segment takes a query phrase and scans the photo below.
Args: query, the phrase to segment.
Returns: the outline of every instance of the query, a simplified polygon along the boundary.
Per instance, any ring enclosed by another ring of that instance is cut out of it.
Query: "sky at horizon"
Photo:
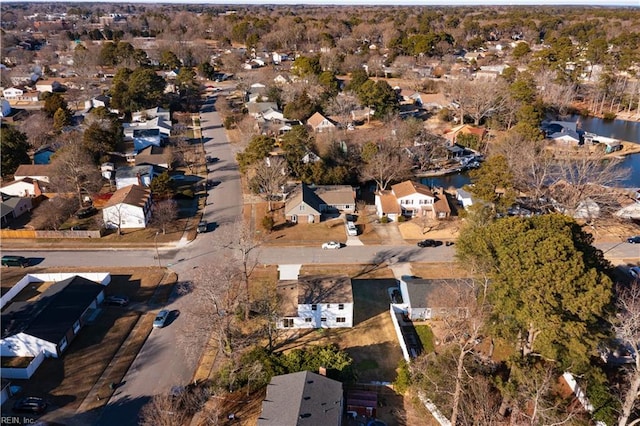
[[[268,0],[264,1],[254,0],[160,0],[139,0],[135,1],[117,0],[55,0],[47,2],[40,0],[25,0],[21,2],[38,3],[120,3],[125,4],[129,3],[180,4],[242,5],[329,5],[333,6],[354,5],[385,6],[393,5],[400,6],[470,6],[475,5],[492,6],[529,6],[533,5],[574,6],[634,7],[640,7],[640,0],[395,0],[303,0]],[[16,3],[11,0],[5,3]]]

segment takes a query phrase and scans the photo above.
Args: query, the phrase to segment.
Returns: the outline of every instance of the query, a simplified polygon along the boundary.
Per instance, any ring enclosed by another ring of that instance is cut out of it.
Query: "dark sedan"
[[[640,244],[640,235],[636,236],[633,236],[628,238],[627,241],[628,243],[635,244]]]
[[[437,247],[443,244],[442,241],[435,240],[431,239],[427,239],[417,242],[417,246],[422,248],[431,247]]]
[[[43,398],[30,396],[32,397],[25,397],[20,399],[14,403],[13,408],[13,412],[19,412],[34,413],[39,414],[45,411],[47,407],[47,402]]]

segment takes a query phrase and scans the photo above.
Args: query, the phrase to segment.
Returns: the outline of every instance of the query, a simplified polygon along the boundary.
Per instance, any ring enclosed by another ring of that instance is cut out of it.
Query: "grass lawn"
[[[432,329],[427,325],[414,325],[415,330],[419,338],[425,353],[430,353],[435,351],[434,335]]]

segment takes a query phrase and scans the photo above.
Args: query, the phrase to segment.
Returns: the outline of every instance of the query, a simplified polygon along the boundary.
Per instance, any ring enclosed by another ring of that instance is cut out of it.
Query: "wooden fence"
[[[2,229],[0,232],[0,239],[78,239],[101,238],[104,231],[102,230],[65,230],[61,231],[39,230],[18,230]]]

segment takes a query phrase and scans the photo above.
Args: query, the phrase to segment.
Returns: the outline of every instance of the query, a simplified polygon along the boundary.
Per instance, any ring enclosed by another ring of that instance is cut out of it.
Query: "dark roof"
[[[312,214],[314,213],[319,214],[321,210],[320,206],[326,203],[318,196],[314,190],[305,184],[303,182],[300,187],[296,189],[292,197],[285,202],[285,214]],[[296,208],[303,203],[311,207],[316,212],[310,211],[290,211]]]
[[[104,289],[103,285],[79,276],[74,276],[53,284],[41,294],[37,301],[13,302],[6,308],[1,317],[3,338],[20,333],[24,333],[52,343],[58,344],[68,331],[88,307]]]
[[[258,426],[331,426],[340,424],[343,408],[341,402],[343,398],[342,383],[317,374],[305,371],[272,377],[267,389],[266,397],[262,404],[262,411],[258,421]]]
[[[297,316],[298,305],[303,304],[328,304],[353,303],[352,281],[347,275],[328,276],[320,275],[314,275],[312,276],[301,276],[297,281],[293,280],[283,280],[278,282],[277,287],[277,293],[281,301],[280,308],[280,312],[282,316]]]
[[[468,279],[419,279],[413,278],[404,280],[407,285],[407,289],[410,301],[405,301],[411,304],[411,308],[423,308],[444,307],[451,308],[459,306],[460,296],[471,288],[472,280]]]
[[[148,165],[143,165],[131,166],[117,167],[115,174],[117,179],[125,179],[137,177],[138,175],[143,176],[153,176],[154,166],[152,165]]]

